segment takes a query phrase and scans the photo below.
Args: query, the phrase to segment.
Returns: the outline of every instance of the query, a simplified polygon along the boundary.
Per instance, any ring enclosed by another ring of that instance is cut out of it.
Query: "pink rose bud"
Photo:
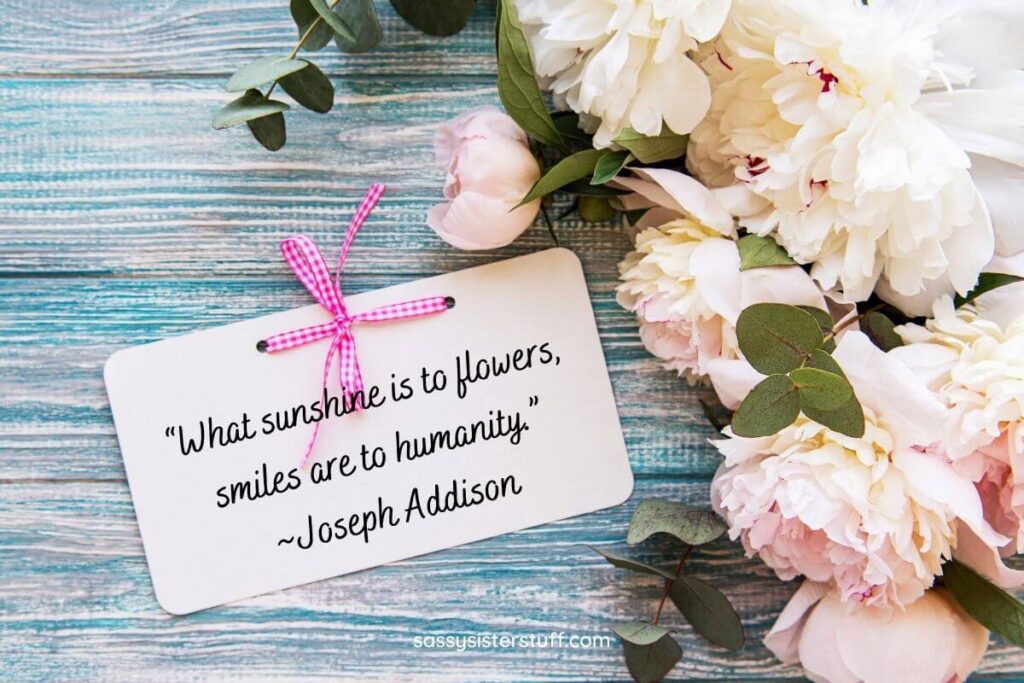
[[[428,225],[445,241],[458,249],[475,250],[497,248],[511,243],[533,223],[540,206],[539,198],[518,208],[514,208],[540,177],[540,167],[530,151],[526,134],[512,118],[493,107],[481,107],[469,111],[440,126],[435,136],[435,153],[438,163],[446,169],[447,175],[443,191],[447,202],[432,207],[427,216]]]

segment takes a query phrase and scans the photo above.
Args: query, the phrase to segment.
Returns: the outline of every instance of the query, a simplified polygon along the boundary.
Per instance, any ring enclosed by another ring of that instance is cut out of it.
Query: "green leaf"
[[[552,117],[555,127],[564,139],[585,143],[588,147],[592,146],[592,136],[579,127],[579,122],[578,115],[573,112],[555,112]]]
[[[735,412],[731,424],[732,432],[741,437],[761,437],[775,434],[794,422],[800,413],[800,398],[796,387],[791,379],[786,375],[776,374],[768,377],[753,388]]]
[[[587,546],[604,557],[609,563],[616,567],[650,575],[658,576],[671,580],[675,578],[674,574],[656,567],[624,557],[613,552],[604,550],[600,548],[592,546]]]
[[[740,348],[748,362],[761,373],[767,375],[789,372],[801,366],[805,358],[822,346],[824,339],[819,323],[811,314],[795,306],[771,303],[753,304],[741,312],[737,324],[737,335]]]
[[[636,683],[655,683],[661,680],[672,670],[682,657],[682,649],[667,630],[652,624],[633,623],[617,627],[613,629],[620,638],[623,646],[627,669]],[[636,639],[645,641],[642,645],[632,642],[622,632]],[[660,632],[659,636],[651,641],[655,634]]]
[[[671,600],[697,633],[712,643],[733,651],[738,650],[744,645],[744,635],[741,620],[726,596],[715,587],[699,579],[685,575],[680,577],[672,583],[669,595]]]
[[[286,132],[284,114],[277,113],[247,121],[247,126],[257,141],[265,148],[271,151],[276,151],[282,148],[286,141]]]
[[[438,36],[447,36],[456,34],[464,28],[467,23],[475,5],[475,0],[391,0],[392,5],[400,16],[412,26],[429,35]]]
[[[806,367],[819,369],[842,377],[846,377],[841,367],[830,354],[820,349],[813,352],[807,362]]]
[[[690,545],[701,545],[712,542],[726,532],[728,528],[725,522],[711,510],[692,507],[660,498],[651,498],[641,502],[632,516],[626,542],[631,545],[639,543],[658,533],[667,533]]]
[[[592,173],[598,160],[604,154],[603,150],[591,149],[579,152],[563,159],[549,169],[534,185],[518,205],[522,205],[544,196],[576,180],[586,177]]]
[[[619,152],[607,152],[599,158],[595,166],[593,176],[590,182],[593,185],[601,185],[611,180],[620,173],[623,167],[633,159],[633,155],[628,152],[621,151]]]
[[[670,632],[663,627],[649,622],[628,622],[630,623],[620,624],[612,627],[612,629],[621,640],[637,645],[649,645],[659,640],[665,635]]]
[[[964,296],[956,296],[954,302],[955,307],[959,307],[972,301],[983,294],[1003,286],[1019,282],[1024,281],[1024,278],[1015,275],[1000,273],[980,273],[977,285],[969,293]]]
[[[859,438],[863,436],[865,431],[865,426],[863,409],[854,395],[844,404],[833,410],[823,410],[811,405],[801,405],[801,409],[806,417],[835,431],[854,438]]]
[[[228,128],[258,118],[286,111],[290,108],[286,103],[275,100],[268,100],[259,90],[249,90],[243,95],[222,108],[213,118],[213,129],[220,129]]]
[[[829,312],[823,309],[812,306],[805,305],[801,305],[797,307],[807,312],[812,315],[819,324],[823,335],[826,335],[831,332],[834,326],[834,322]],[[824,350],[830,353],[835,350],[836,344],[834,339],[827,339],[822,346]]]
[[[888,351],[903,345],[903,340],[895,330],[895,324],[884,314],[876,311],[872,311],[865,314],[859,321],[861,331],[866,334],[873,343],[883,351]]]
[[[626,191],[620,190],[612,188],[606,185],[592,185],[586,177],[571,182],[559,188],[559,191],[583,197],[600,197],[613,198],[629,193]]]
[[[300,39],[305,35],[311,24],[319,19],[319,15],[313,8],[309,0],[290,0],[290,7],[291,15],[296,25]],[[311,51],[316,51],[322,49],[334,35],[333,30],[324,21],[319,21],[316,27],[303,43],[302,48]]]
[[[542,143],[564,150],[566,146],[548,111],[540,91],[528,45],[518,18],[518,12],[513,0],[499,0],[501,10],[497,27],[498,88],[502,104],[511,117],[532,137]]]
[[[944,584],[965,612],[983,626],[1018,646],[1024,648],[1024,605],[1014,597],[968,566],[954,559],[943,564],[943,576]]]
[[[253,61],[243,67],[233,74],[224,87],[229,92],[239,92],[256,88],[308,67],[310,62],[300,59],[293,59],[286,57],[265,57]]]
[[[351,30],[355,36],[354,41],[340,34],[335,36],[335,41],[339,50],[348,53],[359,53],[369,51],[378,45],[382,37],[382,31],[374,5],[373,0],[342,0],[334,11]]]
[[[810,407],[825,411],[836,410],[848,402],[854,395],[854,391],[848,380],[843,376],[816,368],[808,367],[794,369],[790,374],[790,378],[797,387],[800,398],[801,408]]]
[[[661,134],[654,136],[645,136],[630,128],[624,129],[613,141],[630,152],[641,162],[647,164],[654,163],[683,156],[686,150],[689,135],[679,135],[671,131],[667,126],[663,126]]]
[[[354,43],[358,41],[351,27],[336,13],[332,9],[325,0],[309,0],[311,6],[324,22],[326,22],[335,33]],[[347,2],[350,0],[339,0],[342,2]]]
[[[578,211],[582,220],[589,223],[595,223],[607,221],[615,217],[616,213],[615,209],[610,204],[608,199],[603,197],[581,196],[579,202]]]
[[[284,90],[303,107],[319,113],[326,113],[333,107],[335,90],[331,82],[315,64],[310,63],[307,68],[288,75],[280,79],[279,83]]]
[[[794,265],[795,261],[791,258],[783,247],[770,237],[753,234],[748,234],[738,240],[737,244],[741,260],[740,271],[757,268],[776,266],[787,266]]]

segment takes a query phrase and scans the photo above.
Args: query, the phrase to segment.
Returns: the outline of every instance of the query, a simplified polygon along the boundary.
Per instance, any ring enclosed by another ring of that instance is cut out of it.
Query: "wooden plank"
[[[257,279],[228,279],[44,278],[0,280],[0,448],[6,456],[0,460],[0,479],[122,479],[123,472],[102,381],[102,364],[112,351],[121,348],[309,303],[308,295],[275,255],[267,267],[275,276]],[[634,470],[642,474],[671,474],[708,478],[721,459],[705,443],[714,433],[705,422],[697,402],[698,391],[662,368],[640,345],[634,319],[614,302],[613,281],[591,278],[591,291]],[[395,283],[393,276],[358,276],[346,279],[346,290],[352,293]]]
[[[424,223],[427,208],[440,201],[444,175],[433,159],[432,138],[435,125],[468,108],[497,102],[493,81],[443,78],[401,78],[359,85],[345,83],[338,91],[338,110],[325,116],[300,111],[289,114],[291,140],[275,155],[260,148],[244,129],[214,132],[206,122],[226,97],[212,82],[76,80],[0,80],[0,100],[5,102],[3,163],[0,167],[0,276],[67,274],[196,277],[267,274],[282,238],[296,231],[306,232],[324,244],[336,244],[355,204],[371,181],[389,182],[389,192],[357,244],[348,270],[353,273],[436,274],[493,260],[494,255],[458,251],[441,242]],[[583,255],[588,271],[615,277],[615,266],[630,245],[617,225],[585,225],[576,220],[562,220],[557,227],[564,244]],[[538,225],[500,255],[522,254],[551,245],[547,230]]]
[[[288,0],[180,0],[157,2],[127,0],[114,4],[102,2],[68,3],[49,11],[28,0],[4,0],[0,5],[0,75],[94,75],[130,77],[169,76],[223,78],[253,59],[266,55],[288,54],[299,37],[289,14]],[[454,75],[494,74],[493,38],[494,2],[479,1],[469,26],[456,36],[441,38],[424,35],[404,22],[385,0],[376,0],[384,34],[381,45],[371,53],[353,55],[340,53],[332,44],[312,57],[331,76],[345,77],[448,72]]]

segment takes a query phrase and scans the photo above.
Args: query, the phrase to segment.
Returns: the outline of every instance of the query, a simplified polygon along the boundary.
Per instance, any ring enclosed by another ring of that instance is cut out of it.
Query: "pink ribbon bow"
[[[345,305],[340,285],[340,276],[352,241],[385,190],[384,184],[373,184],[363,199],[348,228],[340,253],[338,266],[333,281],[327,265],[315,243],[306,235],[294,235],[282,243],[281,249],[285,259],[297,277],[320,305],[333,315],[332,321],[275,335],[259,342],[256,347],[260,352],[274,353],[313,342],[328,337],[334,337],[327,352],[322,381],[322,393],[326,388],[335,353],[339,359],[339,376],[342,398],[348,410],[357,411],[362,408],[364,386],[357,356],[355,339],[352,333],[352,325],[357,322],[381,322],[442,312],[455,305],[452,297],[437,296],[386,305],[350,316]],[[300,467],[305,466],[312,452],[320,426],[319,420],[315,425]]]

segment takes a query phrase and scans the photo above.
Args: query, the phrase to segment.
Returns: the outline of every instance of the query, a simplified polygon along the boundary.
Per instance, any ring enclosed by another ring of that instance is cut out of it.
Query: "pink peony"
[[[540,176],[540,167],[530,151],[527,136],[512,118],[493,107],[482,107],[467,112],[440,126],[435,137],[435,153],[438,163],[448,171],[443,191],[446,203],[435,206],[428,211],[427,222],[446,242],[459,249],[474,250],[497,248],[511,243],[533,223],[540,206],[540,199],[515,208]]]
[[[996,533],[984,518],[980,496],[970,480],[960,475],[946,458],[923,448],[947,430],[948,411],[907,366],[878,349],[859,331],[842,336],[834,356],[846,373],[864,409],[866,428],[862,438],[852,438],[832,431],[803,416],[774,436],[755,439],[732,436],[714,443],[726,458],[712,482],[712,503],[729,523],[731,538],[740,538],[749,555],[758,555],[786,581],[799,575],[834,585],[841,600],[872,605],[909,605],[928,589],[957,544],[957,523],[963,523],[990,547],[1005,545],[1009,539]],[[712,380],[735,395],[744,395],[758,378],[743,378],[747,387],[730,385],[739,375],[722,378],[712,371]]]
[[[792,598],[765,639],[766,646],[783,662],[801,664],[811,680],[817,683],[949,683],[965,680],[981,661],[988,644],[988,631],[970,618],[944,589],[932,589],[904,609],[877,607],[851,608],[824,584],[805,581]]]

